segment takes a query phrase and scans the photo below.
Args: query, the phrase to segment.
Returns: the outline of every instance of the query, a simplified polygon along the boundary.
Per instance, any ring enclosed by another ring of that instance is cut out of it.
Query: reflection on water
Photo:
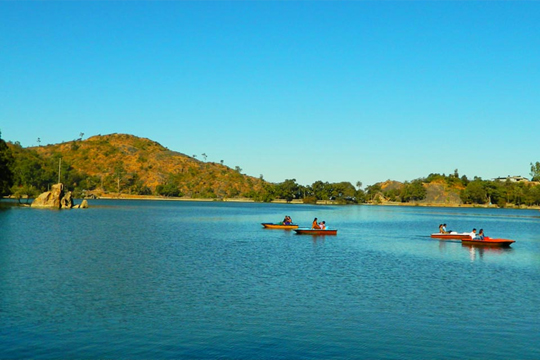
[[[511,247],[493,247],[477,245],[466,244],[462,244],[462,247],[469,252],[470,258],[472,262],[477,259],[483,259],[485,254],[490,255],[500,255],[514,251]]]
[[[309,237],[315,245],[319,244],[323,245],[326,239],[326,236],[324,235],[300,235],[304,237]]]
[[[540,359],[539,337],[540,259],[540,223],[533,213],[522,211],[479,209],[450,209],[356,206],[333,206],[115,201],[94,201],[90,210],[52,211],[0,206],[0,358],[233,358],[238,359],[273,358],[328,359],[373,358]],[[459,231],[481,227],[494,236],[518,240],[509,248],[473,247],[457,241],[441,241],[428,237],[442,222]],[[339,230],[336,236],[296,235],[293,231],[262,229],[261,222],[279,222],[286,213],[302,226],[309,226],[314,217],[324,218]]]

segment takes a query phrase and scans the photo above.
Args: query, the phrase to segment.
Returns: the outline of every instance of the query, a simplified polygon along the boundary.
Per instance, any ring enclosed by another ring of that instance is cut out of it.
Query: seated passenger
[[[476,228],[472,228],[474,229],[472,231],[469,235],[471,239],[475,239],[476,235],[477,236],[476,232]]]
[[[320,227],[317,222],[317,218],[314,218],[312,225],[312,227],[310,228],[315,229],[320,229]]]
[[[320,229],[325,230],[326,228],[325,221],[323,221],[320,223],[319,224]]]
[[[480,229],[478,234],[473,238],[476,240],[484,240],[485,238],[484,232],[483,229]]]

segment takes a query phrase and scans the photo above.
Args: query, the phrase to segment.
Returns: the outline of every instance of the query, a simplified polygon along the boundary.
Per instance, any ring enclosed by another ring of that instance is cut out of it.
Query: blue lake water
[[[245,203],[92,200],[89,209],[56,211],[0,206],[0,358],[93,358],[142,359],[152,358],[227,359],[540,359],[540,211],[526,210],[364,206],[321,206]],[[451,230],[470,231],[473,227],[485,229],[486,235],[517,240],[509,249],[469,248],[458,242],[443,242],[428,237],[444,221]],[[337,236],[318,237],[297,235],[291,231],[262,229],[261,222],[278,222],[289,214],[295,222],[308,227],[315,216],[339,231]]]

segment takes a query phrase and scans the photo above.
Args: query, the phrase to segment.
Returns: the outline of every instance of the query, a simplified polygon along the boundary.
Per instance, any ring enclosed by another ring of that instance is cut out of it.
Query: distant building
[[[495,181],[499,181],[504,182],[508,181],[513,182],[529,182],[529,179],[526,178],[521,176],[512,176],[508,175],[507,177],[498,177],[493,180]]]

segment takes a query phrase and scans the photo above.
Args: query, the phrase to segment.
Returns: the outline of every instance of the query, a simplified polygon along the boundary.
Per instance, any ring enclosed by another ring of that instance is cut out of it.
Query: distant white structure
[[[495,181],[499,181],[504,182],[508,181],[513,182],[529,182],[529,179],[526,178],[521,176],[512,176],[508,175],[507,177],[498,177],[493,180]]]

